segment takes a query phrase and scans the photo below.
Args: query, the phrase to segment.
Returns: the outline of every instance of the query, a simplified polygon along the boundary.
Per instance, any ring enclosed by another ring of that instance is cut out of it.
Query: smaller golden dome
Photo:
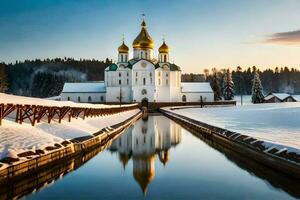
[[[160,46],[158,50],[160,54],[161,53],[169,53],[170,49],[169,48],[165,42],[165,40],[161,46]]]
[[[120,53],[128,53],[129,51],[129,49],[127,45],[125,45],[124,40],[121,46],[119,46],[118,51]]]

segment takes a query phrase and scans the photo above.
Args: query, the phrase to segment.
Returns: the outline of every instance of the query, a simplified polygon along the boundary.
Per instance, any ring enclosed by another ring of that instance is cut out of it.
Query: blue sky
[[[134,1],[114,0],[107,1],[85,0],[0,0],[0,61],[13,62],[26,59],[64,57],[105,59],[107,57],[117,59],[117,48],[121,42],[121,35],[125,34],[126,42],[129,47],[140,30],[141,13],[145,13],[149,33],[155,41],[155,55],[164,34],[171,49],[171,60],[181,66],[184,72],[202,72],[204,68],[216,67],[221,68],[229,67],[234,68],[239,65],[246,67],[254,65],[264,68],[268,67],[287,66],[300,68],[300,0],[254,0],[250,1],[222,0],[141,0]]]

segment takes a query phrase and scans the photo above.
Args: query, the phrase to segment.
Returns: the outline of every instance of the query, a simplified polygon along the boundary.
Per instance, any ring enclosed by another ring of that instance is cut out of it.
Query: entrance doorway
[[[142,109],[143,107],[148,108],[148,100],[149,99],[145,98],[141,101],[141,105]]]

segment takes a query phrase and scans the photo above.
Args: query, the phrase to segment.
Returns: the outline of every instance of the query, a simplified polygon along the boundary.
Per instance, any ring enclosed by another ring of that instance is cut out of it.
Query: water
[[[149,116],[147,120],[141,120],[112,142],[110,146],[99,153],[99,148],[89,155],[66,164],[62,169],[52,169],[51,177],[47,184],[43,183],[39,188],[27,194],[26,199],[292,199],[300,196],[300,187],[297,181],[249,160],[204,138],[200,139],[174,122],[163,116]],[[70,172],[64,175],[61,171]]]

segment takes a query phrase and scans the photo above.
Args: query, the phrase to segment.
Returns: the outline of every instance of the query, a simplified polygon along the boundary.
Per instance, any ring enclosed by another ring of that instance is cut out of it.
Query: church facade
[[[175,64],[170,62],[170,49],[164,40],[158,50],[157,58],[154,57],[154,42],[148,32],[146,22],[143,20],[141,24],[141,28],[140,32],[133,42],[132,58],[129,57],[130,50],[123,40],[122,44],[118,47],[118,58],[117,62],[112,64],[105,69],[105,79],[103,83],[97,82],[91,82],[90,84],[95,84],[89,88],[97,88],[96,84],[102,84],[102,89],[99,95],[103,96],[101,99],[106,102],[121,102],[125,103],[132,102],[183,102],[181,101],[190,102],[209,101],[213,101],[214,95],[209,83],[204,82],[198,83],[181,83],[181,68]],[[66,83],[61,96],[61,100],[68,100],[86,102],[96,102],[89,95],[89,91],[85,91],[85,93],[76,92],[78,87],[75,85],[83,83],[77,83],[70,88],[70,83]],[[78,97],[81,95],[85,97]]]

